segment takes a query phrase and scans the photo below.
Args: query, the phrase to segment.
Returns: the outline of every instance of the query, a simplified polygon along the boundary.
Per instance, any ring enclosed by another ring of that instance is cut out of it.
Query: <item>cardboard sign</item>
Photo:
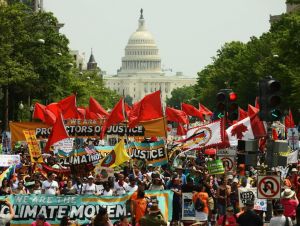
[[[194,205],[192,200],[193,194],[194,193],[182,193],[182,220],[195,220],[195,210]]]
[[[42,154],[40,149],[39,144],[36,138],[35,131],[33,130],[24,130],[23,132],[27,143],[28,145],[29,152],[31,160],[31,163],[43,163],[43,159]]]

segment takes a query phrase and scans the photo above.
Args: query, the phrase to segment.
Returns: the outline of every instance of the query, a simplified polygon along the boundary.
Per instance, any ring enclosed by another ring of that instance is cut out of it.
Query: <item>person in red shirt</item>
[[[30,225],[33,226],[51,226],[51,224],[47,222],[46,221],[45,216],[41,214],[39,214],[36,219],[36,221],[35,221]]]
[[[296,196],[294,191],[288,188],[284,190],[281,195],[282,199],[281,197],[280,203],[283,205],[284,209],[284,216],[289,217],[293,220],[295,220],[296,216],[296,209],[299,203],[299,202]]]
[[[236,226],[237,224],[236,219],[237,221],[237,218],[235,214],[234,215],[234,211],[233,207],[230,206],[226,208],[226,214],[221,216],[218,220],[217,222],[217,226]]]

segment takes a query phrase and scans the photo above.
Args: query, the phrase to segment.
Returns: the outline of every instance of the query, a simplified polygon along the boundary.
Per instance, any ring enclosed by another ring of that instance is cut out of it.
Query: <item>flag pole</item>
[[[167,133],[166,124],[165,113],[163,109],[163,103],[161,106],[161,109],[163,117],[163,121],[165,136],[167,142]],[[160,100],[162,104],[162,95],[161,86],[160,88]]]
[[[128,137],[128,121],[127,114],[125,110],[125,95],[124,90],[123,88],[123,93],[122,108],[122,112],[123,116],[125,119],[125,131],[124,136],[125,134],[126,144],[124,141],[125,145],[125,149],[127,153],[129,153],[128,146],[129,142]],[[136,174],[135,174],[132,160],[131,158],[129,161],[130,164],[129,164],[135,178],[136,178]]]

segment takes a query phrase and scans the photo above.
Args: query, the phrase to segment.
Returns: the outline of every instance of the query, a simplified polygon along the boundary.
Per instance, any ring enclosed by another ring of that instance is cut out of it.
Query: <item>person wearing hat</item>
[[[183,173],[183,169],[182,165],[178,165],[176,168],[176,172],[178,173],[180,180],[181,178],[182,184],[186,184],[187,183],[186,179],[186,175],[184,174]]]
[[[157,203],[153,203],[149,210],[149,211],[147,215],[141,218],[140,222],[140,226],[153,226],[158,225],[163,226],[167,225],[167,223],[164,218],[159,208]]]
[[[282,204],[276,204],[274,208],[274,216],[271,218],[269,226],[293,226],[291,219],[292,218],[286,217],[282,214],[284,213],[284,208]]]
[[[239,216],[237,220],[237,225],[240,226],[263,226],[263,222],[261,218],[259,216],[253,209],[254,209],[254,201],[252,200],[246,200],[245,205],[245,211],[241,214]]]
[[[295,220],[296,216],[296,209],[299,203],[299,202],[295,194],[295,191],[294,191],[289,188],[287,188],[282,192],[281,197],[280,203],[283,205],[284,209],[284,216],[289,217],[293,220]]]
[[[31,226],[51,226],[51,224],[47,222],[46,223],[46,219],[44,215],[42,214],[38,214],[40,215],[37,215],[36,221],[32,222]]]
[[[43,182],[42,185],[42,192],[43,194],[52,195],[59,195],[60,193],[59,189],[59,185],[58,185],[57,181],[54,180],[56,176],[57,175],[51,172],[49,173],[48,174],[48,179]]]
[[[86,184],[83,186],[82,190],[82,194],[87,195],[95,195],[97,192],[97,188],[95,183],[94,182],[94,178],[91,174],[89,177],[88,175],[88,180]]]
[[[237,217],[236,216],[234,213],[234,208],[232,206],[228,206],[226,209],[226,214],[219,217],[219,218],[217,222],[217,226],[235,226],[236,224]]]

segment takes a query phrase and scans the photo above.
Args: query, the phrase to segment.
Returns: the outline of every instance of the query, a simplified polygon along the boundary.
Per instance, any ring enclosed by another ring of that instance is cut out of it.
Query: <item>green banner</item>
[[[79,195],[61,196],[39,195],[13,195],[7,196],[13,205],[15,212],[15,216],[10,225],[30,225],[36,218],[38,214],[43,214],[51,225],[58,225],[63,216],[68,215],[72,220],[76,220],[80,225],[89,223],[91,218],[96,215],[100,208],[103,207],[107,209],[110,218],[113,222],[120,219],[121,216],[126,216],[130,217],[130,199],[132,194],[126,194],[122,196],[111,196]],[[172,217],[172,203],[173,193],[169,190],[165,190],[161,191],[146,191],[146,196],[157,199],[159,204],[159,207],[166,220],[170,221]],[[8,213],[8,207],[1,204],[0,209],[1,213]]]
[[[208,170],[209,174],[215,175],[218,174],[224,174],[225,171],[224,168],[222,160],[218,159],[217,160],[211,161],[208,162]]]

